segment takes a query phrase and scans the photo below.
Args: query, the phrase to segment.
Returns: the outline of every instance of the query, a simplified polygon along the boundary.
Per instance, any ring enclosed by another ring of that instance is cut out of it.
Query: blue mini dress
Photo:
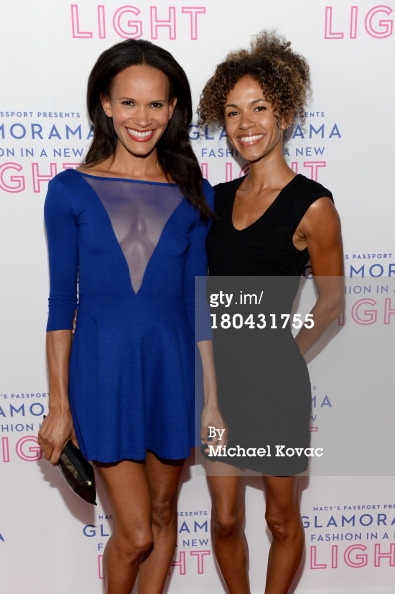
[[[116,178],[98,177],[74,170],[67,170],[54,177],[49,186],[45,204],[45,218],[49,248],[50,284],[48,331],[71,329],[75,310],[79,312],[71,352],[69,376],[69,397],[74,424],[80,449],[88,459],[110,463],[126,459],[143,460],[148,449],[164,459],[181,459],[190,455],[190,449],[195,443],[195,362],[196,342],[210,337],[207,327],[199,337],[194,330],[195,304],[195,277],[207,275],[205,243],[209,225],[201,221],[199,212],[187,201],[175,184]],[[213,190],[205,180],[203,188],[209,204],[213,204]]]

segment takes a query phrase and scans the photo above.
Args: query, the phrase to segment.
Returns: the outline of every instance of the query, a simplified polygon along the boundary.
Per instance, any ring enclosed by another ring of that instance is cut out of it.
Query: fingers
[[[43,457],[54,465],[56,465],[60,456],[61,450],[58,448],[54,448],[50,443],[43,440],[39,440],[38,442],[40,446],[42,451]]]
[[[202,427],[201,433],[200,435],[201,443],[204,444],[216,444],[218,440],[218,436],[216,432],[216,430],[214,426],[209,425],[208,427]]]
[[[200,439],[202,444],[206,443],[206,442],[208,438],[208,427],[206,427],[202,426],[201,428],[200,435]]]
[[[78,446],[78,443],[70,419],[62,419],[52,418],[49,414],[44,420],[40,428],[38,435],[38,443],[42,451],[43,457],[53,465],[57,465],[63,448],[66,442],[70,439]]]
[[[60,448],[59,444],[55,446],[45,439],[39,438],[38,443],[40,446],[42,451],[43,457],[47,460],[53,465],[57,465],[63,446],[63,444]]]
[[[61,454],[61,449],[59,448],[51,448],[51,446],[45,448],[43,452],[44,457],[54,466],[57,465]]]

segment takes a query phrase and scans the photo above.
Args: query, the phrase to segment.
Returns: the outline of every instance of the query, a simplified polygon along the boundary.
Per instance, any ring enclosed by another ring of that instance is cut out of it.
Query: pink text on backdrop
[[[145,21],[134,18],[140,16],[141,11],[137,6],[125,5],[116,9],[112,16],[111,24],[114,32],[120,37],[126,39],[130,38],[137,39],[142,37],[157,41],[159,31],[165,31],[171,41],[177,39],[177,27],[188,34],[190,40],[197,40],[199,33],[199,17],[206,13],[206,6],[180,6],[180,25],[178,25],[176,6],[168,6],[167,14],[164,6],[159,7],[153,5],[149,7],[149,13]],[[80,12],[80,6],[76,4],[71,4],[71,29],[73,38],[92,39],[96,36],[100,39],[106,39],[109,21],[111,17],[107,14],[108,7],[104,5],[97,5],[95,13],[90,11],[87,16],[84,6],[84,18]]]
[[[352,307],[351,312],[352,319],[357,323],[361,325],[369,325],[377,323],[379,319],[379,313],[382,318],[384,324],[387,325],[391,323],[391,316],[395,314],[395,308],[391,308],[392,302],[391,298],[384,298],[384,304],[379,304],[379,308],[375,307],[378,303],[375,299],[365,298],[357,301]]]
[[[332,545],[330,553],[325,556],[325,563],[322,553],[320,559],[317,553],[317,546],[310,546],[310,569],[338,569],[340,560],[346,565],[353,568],[360,568],[368,566],[369,562],[373,560],[373,567],[379,568],[382,565],[386,564],[391,567],[395,567],[395,543],[390,543],[388,548],[388,544],[382,545],[376,543],[374,546],[373,555],[370,555],[366,552],[368,547],[362,544],[357,544],[346,547],[339,561],[339,545]]]
[[[326,161],[304,161],[303,165],[309,172],[309,177],[315,181],[318,181],[318,172],[320,168],[326,167]],[[295,173],[299,173],[299,162],[291,162],[290,165],[292,169]]]
[[[15,453],[17,457],[25,461],[30,462],[39,461],[42,457],[41,447],[38,445],[36,436],[27,435],[18,440],[15,445]],[[0,461],[8,463],[11,462],[11,455],[12,451],[10,447],[10,441],[9,437],[1,437],[1,457]]]
[[[390,16],[394,10],[389,6],[385,5],[378,5],[374,6],[364,14],[359,6],[355,5],[350,6],[349,14],[346,13],[346,6],[336,6],[336,13],[334,6],[326,6],[325,11],[325,22],[324,39],[345,39],[347,29],[348,39],[355,39],[360,35],[361,25],[361,21],[363,21],[363,27],[366,33],[371,37],[378,39],[382,39],[392,36],[393,32],[393,19],[382,19],[383,15]]]
[[[327,161],[304,161],[302,165],[306,170],[306,176],[309,176],[312,180],[318,181],[318,174],[320,169],[326,167]],[[225,168],[222,182],[223,181],[229,181],[237,177],[233,170],[233,162],[224,162]],[[203,177],[210,180],[209,166],[209,162],[202,162],[200,164]],[[246,164],[239,169],[237,176],[241,177],[247,174],[249,166]],[[299,162],[295,161],[290,163],[290,166],[295,173],[299,173]],[[216,169],[218,170],[218,165],[216,165]]]
[[[20,173],[25,168],[20,163],[12,162],[8,162],[0,164],[0,189],[8,193],[20,193],[27,189],[31,189],[35,193],[40,193],[42,183],[46,183],[52,179],[58,172],[58,163],[49,163],[49,168],[45,172],[40,171],[38,162],[31,163],[31,170],[32,188],[27,188],[26,183],[26,177],[24,174],[16,175],[15,172]],[[61,168],[65,169],[77,167],[79,164],[77,161],[72,163],[63,163]]]
[[[385,298],[383,303],[379,304],[376,300],[369,298],[363,298],[354,303],[351,309],[351,318],[355,323],[365,326],[380,323],[387,325],[391,324],[391,316],[395,314],[395,308],[391,307],[393,301],[389,298]],[[338,325],[343,326],[347,317],[344,312],[338,317]]]
[[[233,162],[225,162],[225,166],[224,177],[223,181],[230,181],[236,177],[233,171]],[[200,165],[203,177],[210,180],[209,171],[209,163],[203,161]],[[238,177],[241,177],[247,174],[249,166],[247,164],[239,169]]]
[[[187,573],[194,573],[200,575],[204,574],[204,556],[211,556],[211,550],[194,550],[189,552],[189,557],[195,558],[195,562],[192,564],[193,569],[191,569],[191,563],[187,562],[186,551],[180,551],[177,558],[171,563],[171,567],[175,567],[179,568],[179,575],[187,575]],[[103,579],[103,574],[102,555],[98,555],[98,573],[99,579]]]

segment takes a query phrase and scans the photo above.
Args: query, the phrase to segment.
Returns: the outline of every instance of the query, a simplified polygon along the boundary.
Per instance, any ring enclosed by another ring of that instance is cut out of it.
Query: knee
[[[265,517],[268,527],[274,539],[279,540],[286,540],[303,538],[303,528],[299,512],[288,511],[284,512],[285,511],[274,510],[276,511],[267,511]]]
[[[147,554],[151,549],[153,545],[153,535],[151,530],[146,530],[134,536],[133,540],[132,540],[130,548],[133,555],[140,558]]]
[[[221,538],[228,538],[237,535],[243,530],[244,518],[244,512],[243,508],[225,511],[219,510],[213,510],[211,520],[211,528],[214,536]]]
[[[153,536],[152,531],[148,529],[141,529],[122,532],[114,531],[111,541],[117,552],[118,558],[122,558],[129,562],[133,562],[144,557],[151,550],[153,543]]]
[[[153,501],[152,504],[152,523],[155,527],[160,529],[164,529],[171,525],[176,523],[177,514],[176,511],[176,502],[171,499],[167,500]]]

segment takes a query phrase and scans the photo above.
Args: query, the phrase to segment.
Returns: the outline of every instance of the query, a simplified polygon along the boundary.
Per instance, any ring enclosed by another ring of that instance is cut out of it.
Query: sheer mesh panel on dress
[[[125,179],[99,178],[84,176],[99,197],[109,216],[114,232],[128,264],[132,287],[136,294],[140,289],[147,265],[158,243],[165,225],[181,201],[182,196],[177,186],[173,184],[159,183]]]

